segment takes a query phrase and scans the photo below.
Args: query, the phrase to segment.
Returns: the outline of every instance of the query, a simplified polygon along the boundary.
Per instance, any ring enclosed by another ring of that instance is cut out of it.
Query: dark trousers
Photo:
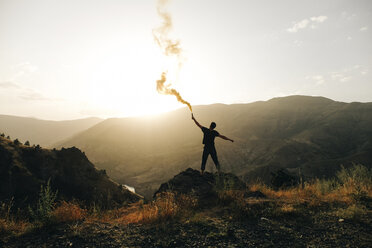
[[[204,171],[205,169],[206,162],[208,158],[209,155],[211,155],[213,161],[218,171],[219,169],[220,171],[220,166],[218,161],[217,154],[215,147],[213,146],[209,147],[205,146],[204,147],[202,158],[201,170]]]

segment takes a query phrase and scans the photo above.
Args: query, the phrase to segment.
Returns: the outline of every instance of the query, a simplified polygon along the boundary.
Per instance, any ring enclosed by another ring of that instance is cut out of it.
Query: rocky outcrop
[[[214,202],[217,197],[217,191],[226,189],[240,189],[242,190],[246,188],[246,184],[236,176],[230,173],[226,173],[214,174],[206,172],[202,175],[199,171],[189,168],[182,172],[177,175],[172,179],[167,182],[162,184],[159,189],[155,192],[154,197],[156,197],[159,193],[164,192],[171,191],[177,194],[183,194],[195,196],[202,205]]]
[[[66,149],[56,150],[43,149],[39,147],[30,147],[15,143],[0,136],[0,201],[5,201],[13,198],[17,206],[32,204],[37,201],[40,189],[40,185],[45,185],[49,179],[52,191],[58,191],[58,199],[68,200],[75,199],[88,205],[93,203],[98,204],[103,207],[112,207],[124,204],[138,201],[140,196],[132,193],[110,179],[103,170],[99,171],[94,166],[87,158],[84,153],[75,147]]]

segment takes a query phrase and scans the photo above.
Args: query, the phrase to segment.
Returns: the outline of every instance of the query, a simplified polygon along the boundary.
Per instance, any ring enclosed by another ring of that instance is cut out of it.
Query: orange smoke
[[[182,54],[182,50],[180,46],[180,40],[173,40],[168,37],[169,32],[172,28],[172,21],[171,16],[165,9],[166,3],[167,5],[168,0],[158,0],[157,10],[159,15],[163,21],[161,26],[153,30],[153,36],[155,41],[162,50],[165,56],[176,56],[178,63],[178,71],[182,67],[182,63],[183,59]],[[187,105],[192,113],[192,108],[190,103],[184,100],[179,93],[179,92],[172,88],[170,88],[171,84],[164,85],[167,80],[166,76],[166,72],[161,73],[161,79],[157,81],[157,91],[161,94],[168,95],[172,95],[176,96],[177,100],[182,103]]]
[[[157,91],[161,94],[168,95],[172,95],[176,96],[177,100],[182,103],[187,105],[189,108],[192,113],[192,107],[190,103],[184,100],[181,96],[178,91],[172,88],[169,88],[169,85],[165,85],[166,79],[166,72],[163,72],[160,80],[157,80]]]

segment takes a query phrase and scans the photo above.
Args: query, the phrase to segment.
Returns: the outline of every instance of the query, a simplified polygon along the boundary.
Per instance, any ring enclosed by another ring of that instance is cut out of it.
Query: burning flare
[[[178,71],[182,67],[182,63],[183,59],[182,54],[182,50],[180,46],[180,40],[173,40],[168,37],[168,34],[172,28],[172,22],[171,15],[164,9],[169,0],[159,0],[158,3],[157,10],[160,17],[162,18],[163,22],[161,26],[153,30],[153,36],[155,41],[162,50],[165,56],[176,56],[178,63]],[[167,72],[162,72],[160,80],[157,80],[157,91],[161,94],[168,95],[172,95],[176,96],[177,100],[182,103],[187,105],[192,113],[191,104],[183,99],[177,90],[170,88],[172,84],[164,84],[167,80],[166,75],[167,77]]]

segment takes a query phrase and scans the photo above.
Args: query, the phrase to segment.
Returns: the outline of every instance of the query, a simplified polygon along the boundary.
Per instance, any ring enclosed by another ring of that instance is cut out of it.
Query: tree
[[[0,136],[3,137],[5,137],[5,134],[3,132]]]
[[[20,143],[21,142],[17,139],[15,139],[14,142],[15,145],[19,145]]]
[[[27,140],[24,145],[29,146],[30,146],[30,144],[28,140]]]
[[[11,139],[10,136],[7,136],[7,139]]]

